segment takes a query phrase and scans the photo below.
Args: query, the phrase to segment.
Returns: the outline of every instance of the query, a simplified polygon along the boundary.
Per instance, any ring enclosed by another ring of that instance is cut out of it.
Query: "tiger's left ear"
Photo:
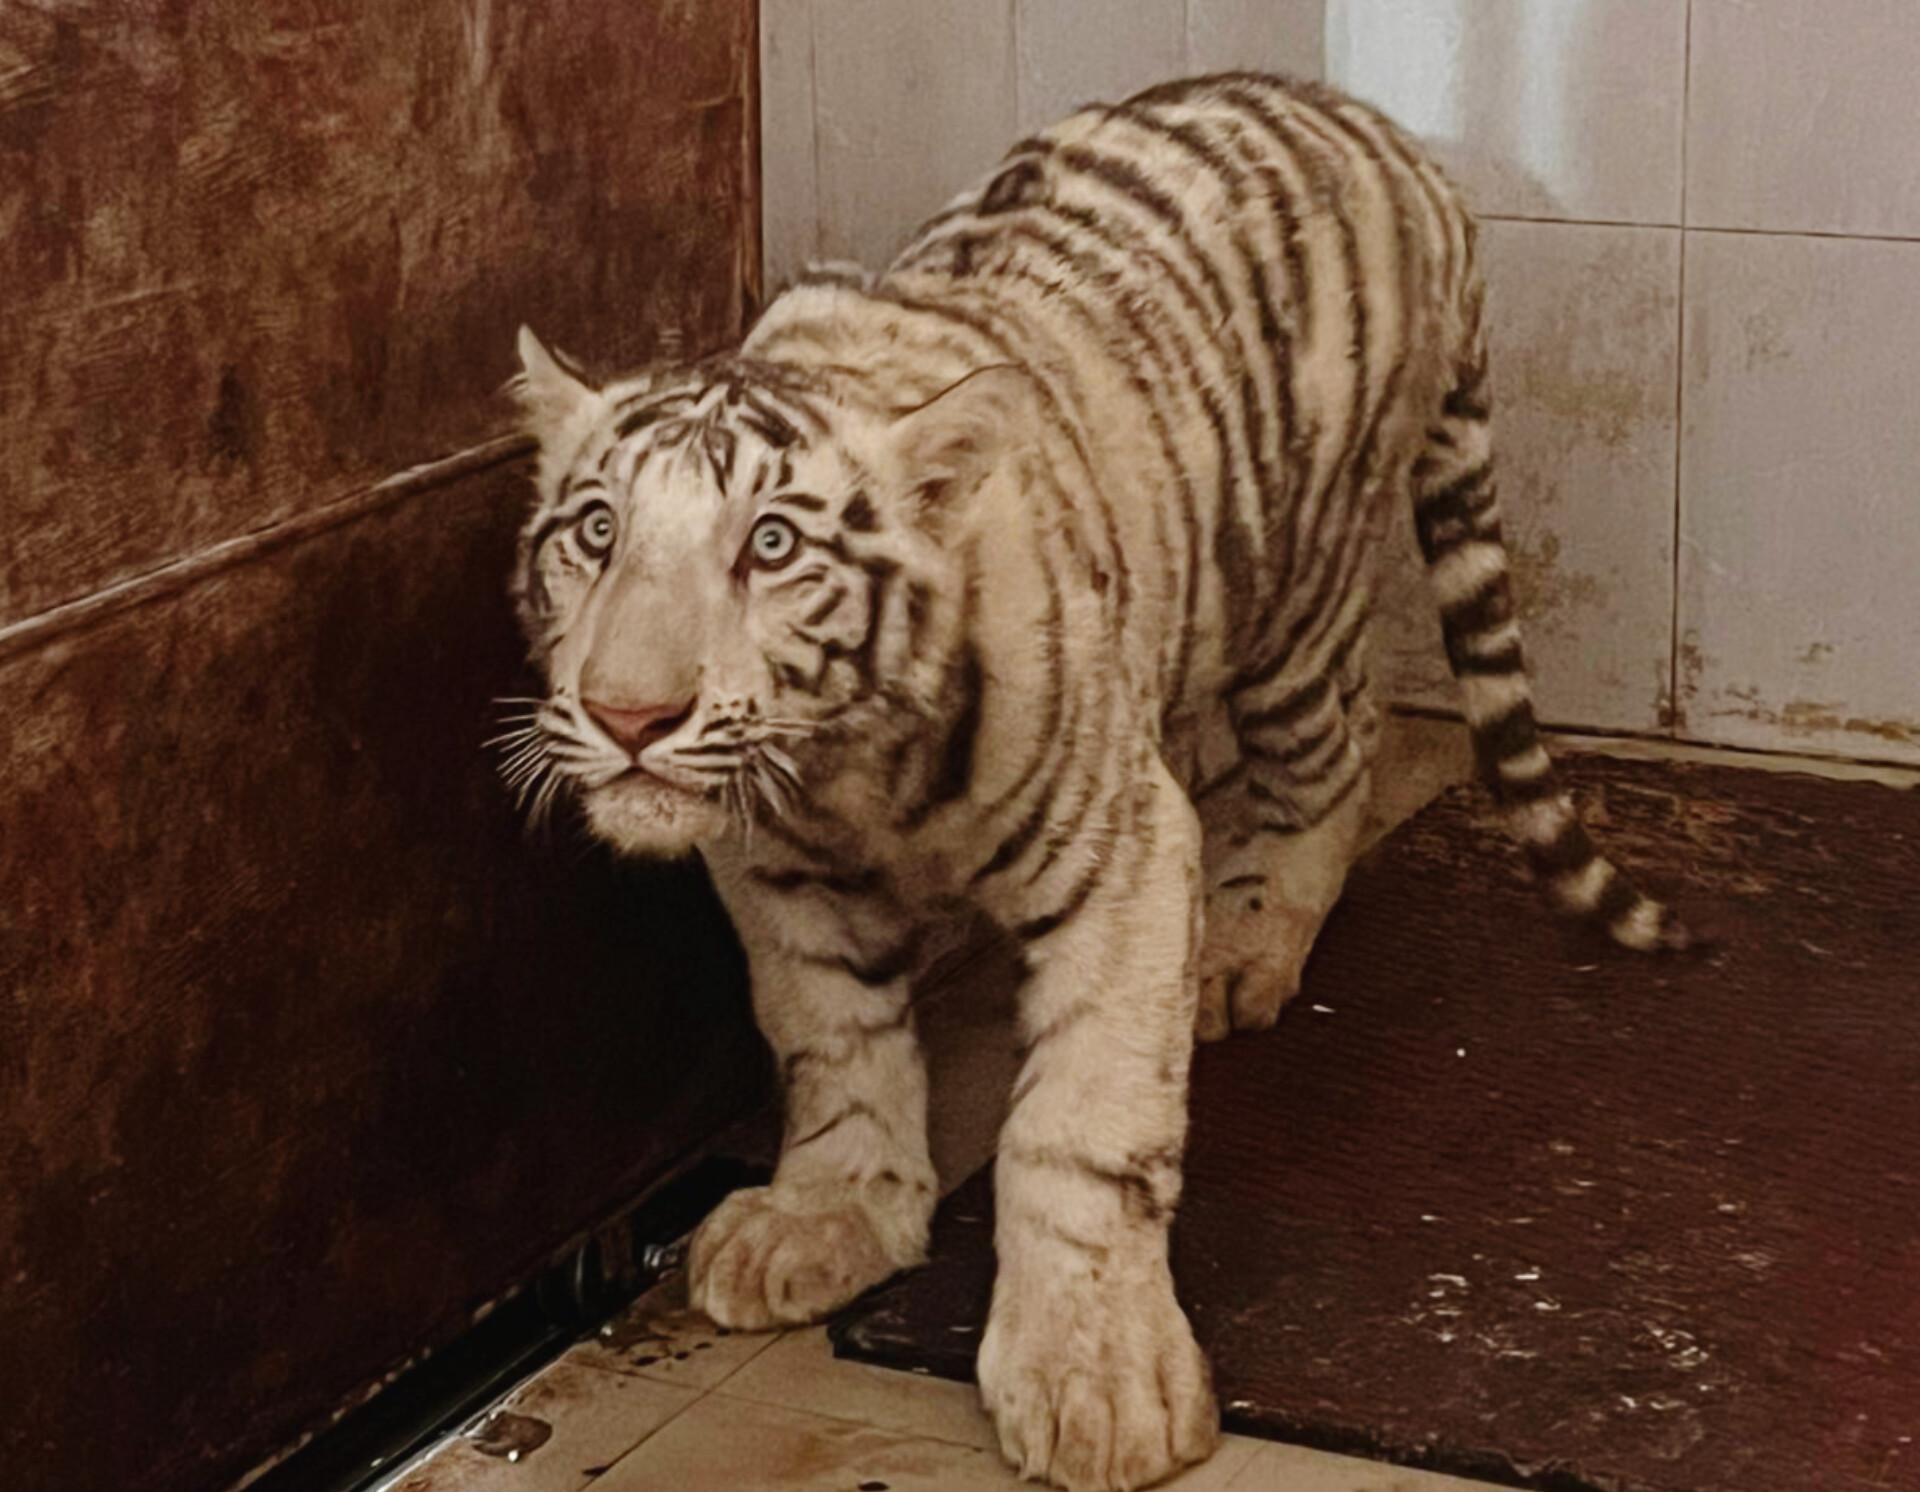
[[[945,389],[928,402],[898,417],[891,427],[891,445],[901,474],[931,507],[939,504],[944,496],[972,492],[999,465],[1025,446],[1038,392],[1028,374],[1012,364],[981,368]]]
[[[529,328],[522,326],[518,332],[517,347],[522,369],[510,382],[507,388],[522,408],[526,430],[545,441],[577,416],[597,404],[599,395],[562,360],[543,346]]]

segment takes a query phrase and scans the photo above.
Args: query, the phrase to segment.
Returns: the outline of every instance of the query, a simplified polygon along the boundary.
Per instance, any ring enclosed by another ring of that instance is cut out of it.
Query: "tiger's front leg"
[[[916,928],[876,894],[842,890],[806,875],[759,873],[719,855],[709,863],[748,954],[757,1020],[781,1065],[786,1111],[782,1154],[770,1186],[734,1192],[695,1232],[690,1251],[690,1302],[723,1327],[759,1330],[817,1320],[924,1255],[936,1190],[926,1139],[927,1082],[908,1003]]]
[[[1104,860],[1100,880],[1077,911],[1027,945],[1031,973],[1020,1013],[1028,1051],[1003,1132],[996,1164],[998,1274],[977,1372],[1005,1454],[1024,1475],[1095,1492],[1148,1486],[1211,1453],[1219,1436],[1208,1368],[1173,1292],[1167,1233],[1180,1190],[1188,1073],[1197,990],[1200,834],[1192,808],[1156,758],[1152,777],[1137,791],[1132,824]]]

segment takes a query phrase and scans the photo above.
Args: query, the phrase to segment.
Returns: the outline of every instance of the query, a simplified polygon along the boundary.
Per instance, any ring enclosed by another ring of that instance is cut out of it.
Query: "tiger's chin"
[[[650,774],[631,772],[613,781],[582,793],[582,804],[592,833],[625,854],[649,858],[677,858],[692,853],[698,846],[723,836],[729,826],[727,816],[719,803],[668,784]]]

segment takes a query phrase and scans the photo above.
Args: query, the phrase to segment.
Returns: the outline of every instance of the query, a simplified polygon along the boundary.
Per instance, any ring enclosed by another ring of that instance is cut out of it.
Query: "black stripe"
[[[1480,463],[1428,497],[1417,498],[1415,506],[1416,531],[1424,561],[1431,567],[1445,554],[1474,538],[1492,538],[1484,521],[1497,501],[1497,489],[1491,482],[1492,466],[1490,461]]]
[[[1591,838],[1576,816],[1570,818],[1550,842],[1544,845],[1528,844],[1527,849],[1528,859],[1537,872],[1551,879],[1558,879],[1582,870],[1599,856]]]
[[[1214,389],[1221,380],[1202,374],[1194,346],[1180,323],[1152,302],[1120,297],[1100,300],[1100,310],[1125,322],[1128,343],[1158,362],[1163,374],[1157,385],[1133,362],[1126,363],[1126,376],[1142,403],[1177,492],[1179,512],[1188,543],[1183,557],[1163,540],[1154,546],[1168,564],[1168,595],[1181,595],[1184,571],[1183,625],[1169,637],[1176,654],[1173,672],[1162,679],[1161,697],[1178,699],[1194,638],[1202,551],[1197,500],[1186,462],[1181,458],[1161,395],[1173,391],[1199,400],[1218,447],[1223,483],[1229,494],[1237,487],[1241,460],[1235,452],[1226,416]],[[1113,253],[1124,267],[1146,258],[1178,289],[1196,318],[1206,316],[1205,304],[1171,262],[1152,246],[1119,238],[1113,229],[1084,208],[1049,202],[1043,212],[1001,230],[1005,241],[1033,244],[1071,270],[1073,283],[1090,287],[1108,282],[1101,265],[1073,241],[1075,231]],[[1063,296],[1062,305],[1085,326],[1096,345],[1110,345],[1113,339],[1084,295]],[[1053,281],[1011,264],[1001,269],[999,279],[1023,281],[1057,294]],[[1111,515],[1102,486],[1091,488],[1111,531]],[[1122,588],[1117,624],[1124,625],[1126,594]],[[1163,506],[1152,509],[1156,526],[1164,523]],[[1061,224],[1061,232],[1043,227],[1046,221]],[[1223,378],[1232,365],[1223,363]],[[1154,326],[1143,318],[1152,313]]]
[[[965,646],[950,690],[958,698],[922,799],[903,818],[904,828],[918,828],[937,808],[965,797],[971,788],[977,741],[982,722],[985,680],[984,669],[976,648],[970,640]]]
[[[1597,902],[1592,915],[1596,920],[1609,927],[1636,908],[1642,900],[1641,894],[1626,877],[1616,870]]]
[[[816,888],[844,895],[869,895],[879,890],[883,882],[883,875],[877,870],[865,870],[850,874],[795,868],[770,869],[754,865],[747,873],[756,883],[771,890],[783,893]]]
[[[874,988],[891,983],[910,972],[918,959],[920,940],[917,933],[911,933],[897,944],[870,958],[858,958],[852,955],[802,955],[806,962],[819,966],[840,969],[864,986]]]
[[[1485,770],[1492,770],[1497,762],[1519,758],[1540,744],[1537,727],[1530,701],[1521,700],[1499,716],[1473,728],[1472,735],[1475,752]]]
[[[1464,639],[1449,634],[1445,639],[1447,655],[1453,672],[1457,677],[1480,676],[1503,676],[1524,674],[1525,669],[1523,652],[1518,640],[1509,642],[1490,653],[1468,652]]]
[[[1311,735],[1294,739],[1277,748],[1270,748],[1256,738],[1242,741],[1242,748],[1248,757],[1263,763],[1283,767],[1302,763],[1336,740],[1344,744],[1347,734],[1345,716],[1336,711],[1325,727]]]
[[[1012,211],[1036,199],[1044,182],[1044,167],[1039,160],[1028,157],[1016,160],[997,174],[981,195],[978,211],[982,217]]]
[[[791,1140],[783,1147],[783,1151],[790,1152],[816,1142],[829,1134],[848,1121],[859,1118],[878,1120],[877,1112],[864,1101],[854,1100],[830,1119],[824,1122],[805,1135]]]
[[[1106,155],[1080,144],[1061,148],[1057,157],[1075,171],[1100,182],[1144,208],[1167,226],[1172,237],[1182,245],[1193,246],[1193,238],[1180,205],[1144,176],[1129,160]],[[1220,315],[1230,318],[1235,308],[1234,301],[1214,264],[1203,254],[1196,252],[1194,258]]]
[[[1012,931],[1012,935],[1023,944],[1037,941],[1055,931],[1081,909],[1103,879],[1106,867],[1103,861],[1096,858],[1057,909],[1017,925]]]
[[[1442,607],[1441,618],[1445,628],[1462,636],[1472,636],[1490,632],[1515,619],[1510,578],[1507,572],[1501,571],[1488,578],[1479,589],[1465,598]]]
[[[1257,710],[1241,712],[1229,706],[1236,732],[1271,729],[1287,730],[1320,708],[1332,686],[1330,679],[1323,675],[1308,680],[1292,689],[1278,701]]]
[[[1283,448],[1291,421],[1290,349],[1274,311],[1267,282],[1267,265],[1247,240],[1241,217],[1249,198],[1245,173],[1200,129],[1186,122],[1166,120],[1138,105],[1122,105],[1105,111],[1162,141],[1176,144],[1213,175],[1223,189],[1233,221],[1228,235],[1236,266],[1246,279],[1266,355],[1267,387],[1274,388],[1279,428],[1272,439],[1276,452]],[[1276,572],[1272,564],[1260,565],[1257,558],[1264,548],[1243,518],[1238,467],[1222,434],[1222,502],[1214,522],[1213,558],[1226,601],[1228,637],[1235,639],[1245,617],[1253,611],[1262,576]],[[1232,328],[1232,357],[1226,360],[1226,375],[1239,386],[1241,423],[1265,537],[1270,541],[1272,513],[1284,507],[1269,454],[1265,415],[1251,359],[1232,316],[1219,329]],[[1182,697],[1194,634],[1191,606],[1183,648],[1167,691],[1172,701]],[[1194,242],[1194,256],[1213,262],[1204,244]],[[1190,595],[1197,606],[1198,581],[1189,576]],[[1192,563],[1197,564],[1199,545],[1195,540]]]
[[[678,396],[660,404],[643,406],[628,413],[615,425],[614,438],[616,446],[644,428],[666,418],[685,406],[687,400]],[[610,450],[602,458],[602,467],[611,454]]]
[[[1364,495],[1364,480],[1378,426],[1396,391],[1399,369],[1397,363],[1383,383],[1380,400],[1368,416],[1369,373],[1367,362],[1368,308],[1355,225],[1344,207],[1340,150],[1320,132],[1311,115],[1303,113],[1285,120],[1272,108],[1265,86],[1245,78],[1227,80],[1220,96],[1263,129],[1280,153],[1295,162],[1306,176],[1316,210],[1324,212],[1338,229],[1341,258],[1350,292],[1348,355],[1354,370],[1350,421],[1340,450],[1325,474],[1320,525],[1345,521],[1350,531],[1357,526],[1352,508]],[[1291,653],[1300,633],[1322,617],[1326,597],[1342,588],[1351,575],[1351,544],[1332,556],[1324,551],[1319,530],[1298,532],[1289,551],[1307,565],[1307,575],[1320,571],[1312,601],[1279,657]],[[1298,588],[1279,585],[1266,612],[1249,631],[1252,638],[1267,636]],[[1251,672],[1275,665],[1276,658],[1256,650],[1248,659]],[[1315,149],[1305,149],[1293,131],[1297,124],[1315,141]],[[1309,504],[1297,500],[1292,506],[1297,521],[1306,522]]]
[[[847,594],[846,586],[835,586],[814,610],[806,615],[802,620],[806,626],[816,626],[834,611]]]
[[[864,490],[855,492],[842,509],[839,520],[849,529],[859,533],[872,533],[877,526],[877,516],[870,499]]]
[[[1042,1047],[1051,1043],[1096,1012],[1098,1007],[1096,999],[1083,997],[1076,1000],[1054,1016],[1028,1039],[1020,1042],[1019,1055],[1023,1064],[1028,1064],[1033,1055]],[[1030,1069],[1023,1079],[1036,1076]]]
[[[949,303],[927,301],[882,284],[868,292],[871,299],[896,306],[901,310],[944,320],[972,332],[994,350],[999,361],[1027,366],[1005,334],[987,317]],[[1090,474],[1098,469],[1086,442],[1085,433],[1068,411],[1086,407],[1080,390],[1066,371],[1050,367],[1043,375],[1040,369],[1031,369],[1037,387],[1049,407],[1051,425],[1065,435],[1074,450],[1082,471]],[[1130,606],[1132,579],[1125,557],[1114,539],[1116,530],[1112,509],[1096,483],[1093,490],[1117,583],[1117,607],[1123,620]],[[1064,399],[1048,381],[1050,377],[1067,385],[1070,397]],[[993,306],[991,312],[1006,316],[1005,306]]]

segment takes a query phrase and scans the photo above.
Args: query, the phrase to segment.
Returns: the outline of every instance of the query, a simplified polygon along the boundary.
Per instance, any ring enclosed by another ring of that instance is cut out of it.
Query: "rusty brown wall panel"
[[[0,1484],[30,1492],[206,1492],[229,1484],[516,1282],[753,1099],[764,1073],[735,946],[699,874],[616,865],[575,838],[526,844],[481,752],[490,696],[525,689],[503,585],[527,485],[518,469],[474,461],[394,492],[373,483],[496,431],[518,322],[601,367],[731,340],[752,297],[753,0],[157,0],[30,0],[0,6],[0,1334]]]
[[[528,845],[479,751],[493,694],[514,687],[518,649],[500,592],[525,478],[507,469],[477,476],[220,577],[0,668],[0,1077],[0,1464],[8,1487],[67,1491],[222,1487],[415,1349],[446,1340],[482,1302],[637,1188],[750,1099],[761,1065],[731,934],[698,873],[617,867],[573,836]]]
[[[743,281],[752,275],[745,162],[752,66],[753,0],[176,0],[136,5],[97,0],[30,0],[0,7],[0,546],[0,626],[349,492],[398,466],[469,444],[484,433],[516,320],[529,318],[556,344],[610,365],[650,357],[673,332],[696,347],[740,326]]]

